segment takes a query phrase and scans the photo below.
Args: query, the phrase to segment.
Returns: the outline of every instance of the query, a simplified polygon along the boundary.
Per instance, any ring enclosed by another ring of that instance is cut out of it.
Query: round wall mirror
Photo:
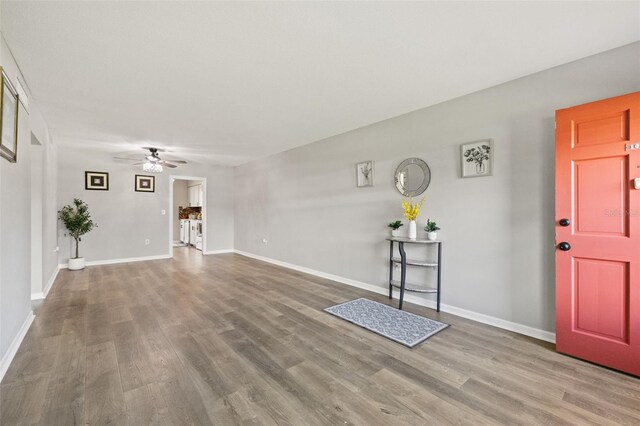
[[[429,167],[423,159],[415,158],[408,158],[400,163],[395,172],[395,183],[396,187],[400,193],[407,197],[412,197],[420,195],[426,190],[429,185],[431,176]]]

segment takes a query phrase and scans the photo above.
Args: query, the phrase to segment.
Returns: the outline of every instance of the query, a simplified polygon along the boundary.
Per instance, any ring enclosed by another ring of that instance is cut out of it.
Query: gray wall
[[[0,255],[2,259],[1,280],[2,305],[0,306],[1,326],[0,354],[5,354],[31,310],[30,302],[31,298],[31,233],[30,229],[31,223],[30,209],[31,205],[30,186],[30,133],[25,110],[20,106],[19,114],[18,157],[18,163],[10,163],[0,158],[0,211],[0,225],[2,237],[0,243]]]
[[[75,197],[88,203],[92,216],[98,227],[83,237],[80,247],[80,255],[91,261],[99,261],[139,257],[169,255],[169,222],[170,214],[169,195],[170,175],[207,178],[207,251],[233,249],[233,169],[228,167],[205,166],[190,164],[156,175],[155,193],[134,192],[134,174],[144,174],[139,167],[118,163],[108,153],[79,147],[60,146],[58,153],[58,208],[71,203]],[[109,172],[110,191],[88,191],[84,189],[84,171]],[[60,246],[60,263],[67,263],[72,241],[64,235],[65,230],[61,224],[59,228]],[[150,239],[150,244],[145,246],[145,239]],[[160,213],[164,208],[166,215]]]
[[[174,181],[173,198],[173,210],[174,220],[173,231],[173,241],[180,241],[180,220],[178,215],[178,211],[179,207],[188,207],[188,186],[187,188],[188,180],[178,180],[180,179]]]
[[[34,277],[33,283],[36,289],[42,288],[42,282],[48,281],[55,272],[57,264],[51,261],[52,244],[55,240],[56,231],[55,222],[55,204],[51,203],[51,198],[55,198],[56,181],[50,179],[55,173],[55,163],[51,163],[55,155],[55,147],[49,136],[48,129],[38,109],[37,102],[30,96],[29,113],[20,105],[19,114],[18,163],[10,163],[0,158],[0,258],[3,262],[0,266],[0,359],[4,359],[9,348],[31,311],[32,278],[31,274],[33,266],[41,277]],[[10,79],[15,83],[20,71],[3,39],[0,48],[0,61]],[[32,265],[32,222],[31,214],[32,198],[37,201],[35,206],[42,209],[42,227],[36,226],[35,243],[42,254],[33,253],[39,265]],[[42,151],[35,164],[31,164],[30,148],[32,132],[42,144]],[[36,185],[38,193],[32,194],[31,182],[32,168],[43,168],[42,174],[34,173],[37,178],[43,177],[42,185]]]
[[[45,128],[39,139],[42,143],[44,168],[42,173],[43,177],[43,183],[42,206],[43,210],[42,239],[42,245],[43,253],[42,257],[43,265],[42,264],[43,277],[42,286],[49,284],[58,267],[58,240],[57,199],[58,194],[57,179],[58,174],[57,159],[58,154],[56,145],[51,141],[48,133],[48,129]],[[42,142],[43,136],[46,142]]]
[[[38,294],[43,292],[43,274],[42,269],[43,261],[42,257],[43,253],[42,241],[43,213],[43,177],[44,163],[43,148],[41,144],[33,134],[30,135],[31,179],[31,186],[30,190],[31,198],[31,204],[30,208],[31,218],[31,294]]]
[[[235,174],[235,245],[236,249],[382,287],[386,286],[388,268],[387,222],[402,218],[401,196],[393,187],[393,174],[398,163],[408,157],[420,157],[430,164],[432,183],[425,193],[426,202],[418,222],[421,228],[429,217],[441,225],[440,237],[444,240],[443,303],[547,331],[554,331],[554,113],[556,109],[640,90],[640,42],[539,73],[238,167]],[[460,143],[493,137],[495,143],[495,168],[493,177],[460,179]],[[375,159],[375,187],[355,188],[355,163]]]

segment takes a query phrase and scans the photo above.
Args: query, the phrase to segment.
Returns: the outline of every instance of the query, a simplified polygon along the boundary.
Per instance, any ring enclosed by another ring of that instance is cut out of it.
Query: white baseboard
[[[221,250],[216,250],[203,252],[204,255],[211,255],[228,253],[232,253],[235,251],[232,249],[223,249]]]
[[[129,258],[113,259],[92,261],[87,261],[85,266],[92,266],[113,264],[128,263],[153,260],[168,259],[173,257],[169,253],[164,255],[160,255],[139,257]],[[68,269],[68,263],[58,265],[62,269]]]
[[[54,282],[57,277],[60,270],[60,269],[59,265],[58,265],[46,285],[43,291],[45,297],[47,296]]]
[[[31,310],[28,315],[17,334],[14,338],[7,351],[2,358],[0,362],[0,382],[3,378],[15,356],[35,317]]]
[[[31,300],[38,300],[46,298],[54,282],[57,277],[60,270],[60,265],[57,265],[54,271],[48,281],[43,290],[43,292],[35,293],[31,295]]]
[[[441,303],[441,311],[468,319],[525,335],[548,342],[555,343],[555,333],[538,329],[514,322]],[[376,293],[387,295],[389,291],[385,288],[323,272],[254,254],[238,250],[234,250],[235,253],[248,257],[319,277],[342,283]],[[426,300],[415,295],[411,294],[406,294],[404,299],[408,302],[435,309],[436,305],[435,301]]]

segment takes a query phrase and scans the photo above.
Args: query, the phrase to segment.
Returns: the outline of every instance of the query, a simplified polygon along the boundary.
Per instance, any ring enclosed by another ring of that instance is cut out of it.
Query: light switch
[[[640,178],[635,178],[633,181],[633,185],[636,190],[640,189]]]
[[[162,209],[161,212],[162,215],[166,215],[166,210],[164,209]]]

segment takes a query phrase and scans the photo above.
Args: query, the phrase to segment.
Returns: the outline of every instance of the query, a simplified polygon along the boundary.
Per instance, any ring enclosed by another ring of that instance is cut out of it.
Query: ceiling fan
[[[178,167],[177,164],[187,164],[188,161],[176,159],[164,160],[159,156],[158,152],[164,152],[164,149],[152,147],[143,147],[142,149],[148,150],[149,154],[142,159],[134,158],[114,157],[114,159],[132,161],[137,161],[131,165],[142,165],[143,171],[150,172],[159,173],[163,171],[163,166],[174,168]]]

